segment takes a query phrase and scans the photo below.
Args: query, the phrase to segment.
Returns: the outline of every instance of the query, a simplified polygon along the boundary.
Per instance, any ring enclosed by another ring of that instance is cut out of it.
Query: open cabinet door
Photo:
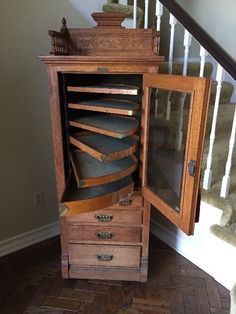
[[[208,107],[209,103],[210,85],[210,80],[206,78],[174,76],[175,75],[149,74],[145,74],[143,85],[143,105],[141,141],[142,148],[141,152],[142,172],[142,189],[144,197],[148,201],[173,223],[188,235],[193,234],[198,200],[200,173]]]

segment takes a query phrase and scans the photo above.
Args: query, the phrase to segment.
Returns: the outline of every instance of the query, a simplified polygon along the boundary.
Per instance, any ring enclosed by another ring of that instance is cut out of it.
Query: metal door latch
[[[194,177],[195,176],[196,168],[196,161],[192,160],[190,160],[188,164],[188,169],[189,175]]]

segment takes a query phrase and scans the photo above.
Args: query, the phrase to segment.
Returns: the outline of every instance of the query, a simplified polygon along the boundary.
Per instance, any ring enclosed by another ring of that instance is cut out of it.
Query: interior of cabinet
[[[63,202],[83,199],[84,200],[101,196],[107,193],[111,193],[123,186],[130,185],[132,181],[134,189],[140,189],[139,160],[139,130],[141,121],[142,81],[142,75],[130,74],[91,74],[69,73],[58,73],[58,80],[60,87],[60,105],[65,179],[71,190],[78,191],[69,193],[67,188],[63,197]],[[71,188],[74,184],[75,188]]]

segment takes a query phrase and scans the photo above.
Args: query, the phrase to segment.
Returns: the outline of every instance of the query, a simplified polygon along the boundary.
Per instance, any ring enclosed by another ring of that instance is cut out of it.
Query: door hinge
[[[188,169],[189,175],[194,177],[195,176],[196,168],[196,161],[192,160],[190,160],[188,164]]]

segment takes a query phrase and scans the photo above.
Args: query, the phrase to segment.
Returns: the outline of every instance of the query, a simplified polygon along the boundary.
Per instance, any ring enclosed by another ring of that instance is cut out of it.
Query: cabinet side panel
[[[60,104],[59,93],[58,78],[56,68],[52,66],[48,66],[48,73],[50,93],[50,105],[51,119],[52,129],[53,143],[54,153],[55,173],[56,177],[57,193],[58,201],[60,201],[65,188],[64,160],[63,155],[63,151],[62,132],[61,127]]]

